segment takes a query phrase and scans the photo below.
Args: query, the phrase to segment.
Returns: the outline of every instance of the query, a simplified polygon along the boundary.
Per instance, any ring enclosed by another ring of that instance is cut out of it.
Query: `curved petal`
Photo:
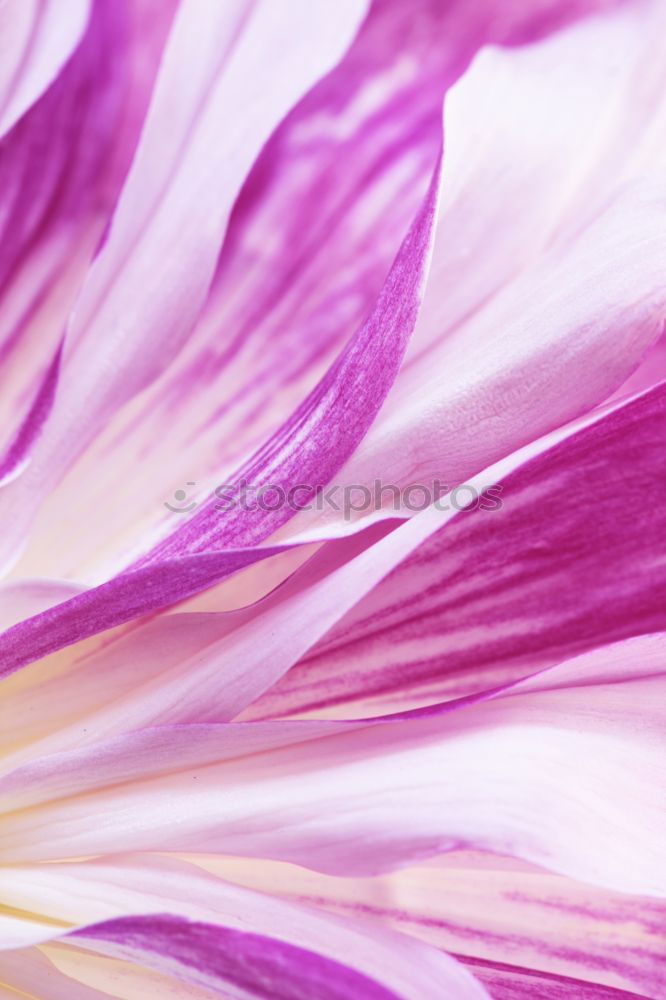
[[[419,295],[429,258],[430,239],[437,200],[439,173],[436,169],[430,189],[394,263],[373,312],[324,379],[296,413],[264,447],[253,465],[257,479],[266,485],[281,482],[287,490],[294,481],[324,483],[357,444],[391,384],[416,317]],[[216,499],[171,539],[152,552],[134,568],[44,614],[37,621],[21,623],[4,641],[0,662],[0,672],[5,674],[36,657],[194,594],[238,568],[273,554],[277,549],[215,550],[224,542],[227,531],[229,544],[246,544],[261,540],[290,513],[288,506],[255,505],[250,517],[239,503],[230,516],[221,516]],[[330,433],[330,416],[342,406],[348,413],[349,422],[338,426],[335,436]],[[30,488],[31,471],[20,480],[23,488]]]
[[[345,59],[290,114],[263,151],[246,182],[235,207],[204,316],[175,362],[112,421],[72,469],[38,520],[36,536],[19,572],[85,578],[105,576],[174,527],[164,516],[163,501],[178,486],[196,486],[197,501],[259,446],[305,397],[356,325],[367,316],[400,240],[428,182],[439,144],[441,94],[464,68],[475,50],[488,39],[517,44],[539,37],[605,3],[558,3],[502,4],[489,0],[473,5],[419,0],[406,7],[397,0],[374,5]],[[103,536],[85,512],[94,506],[104,524]],[[344,173],[337,168],[342,157],[347,163]]]
[[[210,856],[190,859],[207,871],[242,885],[301,903],[323,907],[341,915],[389,927],[413,935],[471,964],[472,973],[486,983],[493,996],[504,975],[507,987],[514,977],[546,990],[554,983],[569,984],[567,996],[586,995],[575,990],[621,991],[651,997],[659,994],[662,977],[663,934],[666,929],[666,906],[652,899],[613,893],[508,858],[462,850],[382,876],[351,879],[327,876],[291,864]]]
[[[426,293],[404,368],[363,443],[335,479],[337,485],[389,483],[403,489],[421,483],[432,489],[433,478],[452,487],[518,447],[598,404],[625,381],[663,330],[666,308],[662,276],[666,265],[664,159],[666,128],[664,50],[666,7],[658,0],[644,4],[622,4],[611,14],[585,20],[540,43],[515,50],[485,49],[449,96],[445,119],[447,144],[441,208]],[[289,537],[315,525],[318,532],[350,529],[331,508],[321,515],[303,514],[289,524]]]
[[[662,634],[599,649],[479,699],[384,719],[349,722],[285,722],[161,727],[30,762],[2,779],[7,809],[0,828],[0,856],[11,862],[85,856],[123,850],[219,852],[291,861],[331,874],[372,875],[462,846],[512,855],[585,881],[620,891],[659,896],[666,894],[663,859],[664,814],[654,792],[664,781],[663,718],[666,643]]]
[[[477,496],[493,482],[501,487],[490,499],[458,514],[449,500],[448,519],[331,630],[251,711],[249,718],[308,712],[365,715],[466,695],[502,683],[585,648],[666,627],[664,566],[657,556],[665,530],[663,488],[665,470],[662,443],[666,428],[666,383],[633,399],[620,401],[577,431],[575,423],[557,444],[537,443],[521,463],[517,452],[512,470],[499,464],[471,482]],[[475,494],[464,490],[460,501],[469,502]],[[412,521],[430,516],[426,510]]]
[[[173,533],[186,514],[163,508],[176,488],[188,483],[190,496],[197,506],[298,408],[372,310],[398,249],[425,196],[441,146],[441,94],[481,34],[458,29],[455,5],[419,0],[407,7],[399,0],[374,4],[349,50],[333,70],[313,88],[283,120],[260,153],[236,201],[204,311],[181,352],[148,389],[115,416],[48,499],[35,525],[19,572],[90,577],[90,562],[96,575],[117,567],[119,549],[125,566],[134,548],[143,555],[154,537]],[[92,506],[97,511],[105,533],[85,515]]]
[[[539,665],[605,641],[664,627],[659,565],[654,566],[654,547],[661,534],[661,494],[666,385],[639,396],[595,413],[522,450],[483,474],[475,484],[479,493],[496,479],[504,485],[504,508],[460,512],[432,507],[389,534],[371,531],[327,545],[281,587],[258,604],[239,613],[155,621],[61,669],[37,668],[33,679],[6,690],[3,704],[7,737],[22,741],[14,720],[25,717],[27,705],[39,725],[25,734],[36,738],[60,725],[41,753],[160,722],[229,720],[264,695],[246,714],[249,719],[315,710],[339,716],[357,702],[350,714],[363,715],[416,704],[496,686]],[[282,550],[262,548],[199,555],[146,568],[125,581],[121,578],[20,623],[4,634],[3,664],[7,671],[76,637],[96,631],[100,612],[116,611],[128,597],[135,612],[183,592],[192,574],[208,573],[207,581]],[[629,452],[643,484],[643,520],[636,515],[633,479],[615,476]],[[69,705],[61,717],[50,720],[51,704]],[[139,657],[146,668],[139,685],[134,665]],[[639,557],[648,572],[634,573]],[[89,719],[83,735],[80,713]]]
[[[0,869],[4,898],[24,910],[38,904],[44,911],[83,925],[68,934],[19,923],[2,944],[5,948],[42,942],[46,954],[66,971],[69,965],[64,945],[82,946],[101,953],[137,960],[152,968],[188,978],[210,988],[225,988],[239,997],[275,995],[287,998],[345,996],[399,997],[403,1000],[483,998],[486,992],[459,964],[435,949],[390,930],[363,926],[361,921],[341,919],[311,907],[286,902],[214,878],[193,867],[164,859],[143,860],[129,857],[97,862]],[[283,986],[271,986],[280,963],[284,974]],[[320,976],[329,975],[332,994],[321,991],[327,988]],[[243,975],[248,993],[242,993]]]
[[[328,70],[350,41],[365,10],[365,0],[347,0],[333,8],[323,1],[291,3],[287,20],[273,4],[242,1],[221,5],[210,0],[187,0],[179,8],[162,63],[141,140],[104,243],[88,275],[69,325],[58,392],[50,418],[24,475],[0,493],[0,507],[12,512],[16,527],[6,545],[5,560],[14,552],[42,496],[121,405],[147,386],[182,347],[204,304],[234,199],[259,150],[278,121],[319,75]]]
[[[0,369],[2,389],[0,395],[1,459],[3,486],[25,468],[33,445],[50,411],[59,372],[60,344],[71,304],[113,207],[133,153],[174,0],[165,0],[147,25],[141,14],[147,2],[97,0],[81,42],[57,78],[0,143]],[[54,45],[67,23],[62,4],[41,3],[45,19],[59,18],[59,29],[51,25]]]

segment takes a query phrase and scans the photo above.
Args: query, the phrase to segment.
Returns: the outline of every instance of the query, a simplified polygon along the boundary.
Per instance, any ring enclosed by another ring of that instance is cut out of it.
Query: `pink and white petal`
[[[263,999],[270,991],[276,963],[281,957],[284,971],[292,969],[281,995],[287,998],[345,996],[398,997],[407,1000],[441,997],[482,998],[487,994],[458,963],[435,949],[383,927],[371,927],[353,919],[343,919],[315,908],[287,902],[217,879],[179,861],[163,859],[135,859],[130,857],[71,864],[5,868],[0,873],[3,889],[10,904],[29,910],[34,905],[73,924],[85,924],[72,933],[57,932],[58,949],[65,943],[144,962],[148,966],[187,977],[208,986],[221,987],[216,975],[229,975],[228,989],[242,973],[269,976],[263,991],[248,993]],[[40,944],[55,961],[54,931],[47,935],[25,923],[21,938],[17,932],[10,946]],[[328,969],[334,993],[322,992],[318,975]],[[263,967],[257,947],[273,960]],[[66,962],[64,947],[58,955],[58,964]],[[188,965],[185,944],[196,964]],[[246,993],[232,992],[233,996],[247,997]],[[207,972],[212,979],[198,978]]]
[[[666,527],[663,488],[665,470],[662,443],[666,429],[666,383],[633,399],[617,402],[607,411],[598,411],[579,429],[555,435],[554,447],[545,441],[512,458],[513,469],[500,463],[472,482],[478,490],[498,482],[502,507],[447,512],[441,525],[334,626],[244,717],[253,718],[314,712],[318,717],[365,716],[467,695],[492,687],[587,648],[637,634],[665,629],[664,599],[666,576],[659,554]],[[412,518],[413,523],[430,516],[427,511]],[[473,497],[465,490],[461,504]]]
[[[541,43],[516,50],[484,50],[450,95],[446,111],[447,155],[444,167],[443,198],[426,295],[404,368],[363,443],[335,481],[371,485],[377,479],[403,487],[438,479],[452,486],[516,448],[596,405],[626,380],[663,329],[666,308],[661,277],[665,265],[663,156],[666,116],[663,61],[656,53],[663,44],[666,8],[659,2],[621,5],[614,13],[586,20]],[[289,536],[312,526],[313,514],[302,514],[289,524]],[[349,530],[330,510],[326,530]]]
[[[1,194],[0,199],[0,346],[1,370],[0,422],[3,426],[0,465],[3,485],[22,471],[52,405],[59,369],[61,339],[72,302],[105,226],[133,154],[173,4],[167,0],[147,26],[141,12],[146,5],[98,0],[80,45],[59,76],[4,139],[0,147]]]
[[[151,995],[164,1000],[217,1000],[219,993],[183,980],[163,972],[159,972],[135,961],[113,957],[59,942],[53,942],[39,947],[39,951],[46,956],[53,966],[76,982],[93,989],[103,991],[121,1000],[142,1000]]]
[[[347,966],[267,936],[259,935],[248,930],[230,930],[210,923],[190,922],[171,916],[118,917],[117,919],[76,931],[76,940],[85,946],[111,956],[124,958],[203,986],[216,994],[241,1000],[262,1000],[267,996],[288,1000],[304,998],[319,1000],[400,1000],[397,994]],[[482,996],[481,989],[470,986],[464,995]],[[459,996],[448,989],[448,997]]]
[[[328,544],[282,586],[252,607],[230,614],[160,618],[94,650],[71,649],[67,660],[46,661],[4,685],[4,730],[20,743],[46,737],[40,752],[51,752],[150,724],[229,720],[259,698],[245,715],[252,718],[318,711],[334,717],[375,714],[495,687],[541,665],[602,642],[664,627],[659,565],[654,564],[654,547],[661,531],[660,500],[666,386],[595,413],[522,450],[480,476],[475,486],[479,492],[498,479],[504,486],[504,509],[466,512],[430,508],[388,534],[378,528]],[[269,548],[205,554],[150,567],[114,582],[18,624],[4,635],[3,665],[7,671],[96,630],[99,613],[127,599],[136,613],[150,608],[139,602],[175,599],[193,573],[207,568],[210,580],[274,552]],[[641,480],[644,521],[636,515],[634,481],[616,474],[630,452]],[[25,718],[29,706],[36,723],[22,731],[15,720]],[[65,705],[61,718],[50,711],[53,704]],[[641,552],[646,572],[634,573]],[[145,673],[138,679],[135,663],[141,662]],[[572,559],[577,570],[571,584]]]
[[[80,576],[80,564],[105,548],[126,551],[156,534],[171,533],[182,518],[165,512],[163,503],[180,485],[197,480],[188,492],[199,502],[280,425],[324,375],[346,341],[372,310],[393,258],[426,193],[441,143],[441,97],[450,75],[468,56],[477,35],[461,36],[452,9],[424,0],[408,9],[394,1],[373,6],[347,54],[330,74],[316,85],[278,127],[251,170],[235,206],[205,311],[180,355],[147,391],[121,411],[68,475],[35,524],[36,537],[21,571],[44,571],[44,551],[48,551],[59,571]],[[104,540],[81,512],[93,505],[105,523]],[[51,530],[54,520],[61,526],[58,539]]]
[[[289,489],[296,482],[325,483],[359,442],[394,379],[408,337],[414,325],[424,276],[428,265],[430,241],[437,202],[439,172],[436,168],[428,194],[399,252],[373,312],[312,394],[257,455],[252,469],[257,483]],[[279,549],[222,549],[224,542],[232,545],[258,543],[290,514],[288,505],[256,504],[250,513],[238,501],[237,489],[234,510],[224,517],[219,513],[219,500],[213,500],[186,525],[130,570],[48,612],[35,621],[22,623],[11,635],[5,636],[2,661],[3,673],[55,649],[193,595],[238,568],[274,554]],[[349,419],[331,434],[331,419],[341,406]],[[30,489],[35,461],[19,480],[22,489]]]
[[[254,615],[251,607],[233,612],[191,611],[161,615],[98,634],[47,656],[31,668],[3,678],[0,705],[0,727],[3,731],[5,755],[12,745],[21,755],[48,752],[95,739],[103,732],[126,731],[135,717],[132,707],[122,707],[123,698],[131,694],[130,703],[140,688],[150,704],[149,712],[141,712],[137,720],[144,723],[154,710],[150,693],[154,679],[160,685],[179,675],[189,661],[196,662],[219,653],[220,641]],[[33,627],[41,622],[44,636],[48,635],[47,616],[39,620],[36,616],[86,590],[65,581],[37,581],[6,583],[0,592],[6,599],[0,624],[6,628],[32,616]],[[282,562],[295,554],[305,561],[310,553],[304,548],[279,553],[253,565],[262,568],[261,582],[277,572],[275,585],[291,571]],[[254,603],[252,581],[242,584],[248,606]],[[267,550],[243,550],[243,556],[267,557]],[[237,593],[243,570],[229,579]],[[80,630],[86,615],[79,604],[76,614]],[[141,579],[147,580],[145,575],[138,580],[136,593],[142,593]],[[215,705],[217,711],[228,717],[221,704]],[[158,573],[153,575],[158,585],[163,584]],[[108,721],[104,722],[105,709],[110,709]],[[219,586],[212,591],[219,595]],[[256,641],[251,648],[257,652]]]
[[[594,220],[624,183],[652,176],[665,149],[659,139],[666,127],[665,72],[655,55],[661,49],[666,13],[662,0],[649,0],[645,3],[621,3],[605,15],[586,18],[539,44],[512,49],[485,47],[450,93],[445,114],[447,145],[442,206],[431,275],[422,312],[406,363],[416,363],[423,352],[446,337],[557,242],[572,242]]]
[[[325,483],[357,446],[395,378],[405,346],[415,322],[424,278],[427,271],[432,230],[437,203],[439,172],[436,163],[430,186],[369,316],[306,400],[263,446],[242,474],[252,480],[257,489],[263,484],[286,490],[299,483],[313,484],[310,493],[318,484]],[[255,504],[248,510],[239,501],[239,490],[230,488],[228,492],[234,499],[235,509],[221,515],[219,498],[213,497],[136,565],[140,565],[220,548],[224,545],[246,545],[259,542],[294,511],[292,506],[283,503],[276,508],[269,498],[265,507]],[[346,416],[343,422],[337,418],[342,410]],[[298,504],[304,500],[299,492]]]
[[[273,498],[300,483],[305,484],[306,500],[312,500],[320,484],[328,482],[363,438],[397,374],[404,351],[415,324],[429,265],[433,229],[437,213],[440,173],[440,160],[436,162],[429,189],[397,254],[372,311],[314,390],[240,471],[256,489],[266,489],[266,504],[257,503],[245,509],[240,502],[244,489],[239,473],[228,493],[236,504],[221,518],[219,498],[213,499],[142,559],[142,563],[235,545],[259,544],[293,514],[293,507],[281,501],[276,508]],[[301,493],[297,503],[305,502]]]
[[[202,553],[179,559],[168,560],[125,573],[96,587],[84,589],[67,600],[18,623],[3,634],[0,656],[0,675],[7,676],[24,664],[160,608],[168,606],[215,583],[238,570],[284,551],[288,546],[232,549]]]
[[[371,309],[390,261],[426,187],[439,144],[441,95],[484,40],[520,42],[555,29],[564,17],[577,17],[600,5],[583,3],[552,10],[552,4],[500,5],[496,3],[444,5],[424,0],[406,7],[398,1],[374,5],[345,60],[292,111],[266,147],[247,180],[234,211],[205,314],[178,359],[152,387],[123,409],[70,473],[37,521],[37,534],[20,572],[89,577],[92,558],[96,575],[118,569],[118,552],[127,560],[146,547],[146,540],[169,531],[174,523],[164,520],[163,499],[185,483],[196,486],[197,500],[265,440],[323,374],[343,342]],[[105,526],[103,539],[85,512],[94,506]],[[337,168],[342,156],[348,164],[344,173]]]
[[[69,303],[98,234],[93,223],[105,213],[98,180],[105,174],[114,130],[118,125],[119,100],[127,67],[123,6],[100,2],[95,8],[82,42],[61,74],[0,143],[0,290],[0,357],[2,361],[2,437],[11,440],[19,415],[27,411],[42,372],[48,370],[62,335],[66,314],[61,299]]]
[[[248,887],[297,902],[324,907],[336,913],[409,933],[471,964],[473,973],[484,981],[484,967],[502,967],[530,977],[534,988],[548,988],[552,977],[567,978],[572,986],[629,991],[645,996],[657,996],[663,981],[662,957],[666,910],[662,903],[649,898],[612,893],[515,860],[462,850],[379,877],[348,879],[323,875],[289,863],[215,857],[192,856],[191,861],[218,876]]]
[[[19,758],[89,743],[96,739],[159,723],[219,721],[233,718],[284,674],[330,627],[422,540],[406,531],[391,544],[352,560],[370,544],[364,534],[332,544],[278,589],[256,605],[233,613],[170,615],[142,623],[127,633],[113,634],[91,648],[77,646],[3,680],[2,725],[8,741],[14,744]],[[5,634],[4,664],[9,671],[16,669],[28,648],[46,650],[62,628],[77,628],[79,636],[86,619],[84,596],[20,623]],[[272,555],[270,548],[205,554],[163,564],[133,575],[133,601],[142,599],[147,579],[153,589],[165,587],[164,572],[171,566],[178,584],[189,564],[236,560],[235,567]],[[419,531],[429,533],[434,525],[419,524]],[[109,584],[97,596],[111,593]],[[25,722],[28,707],[32,722]]]
[[[445,851],[465,847],[512,855],[575,878],[618,891],[657,896],[666,894],[663,863],[664,815],[654,791],[664,782],[663,711],[666,676],[666,644],[660,635],[639,638],[588,653],[488,696],[405,715],[357,722],[290,722],[165,726],[30,762],[2,779],[5,807],[0,834],[0,857],[11,863],[127,851],[213,852],[290,861],[330,874],[355,876],[381,873]]]
[[[271,4],[250,4],[245,0],[222,6],[209,0],[187,0],[179,8],[165,52],[142,137],[103,245],[88,275],[68,329],[58,393],[47,428],[34,449],[30,466],[19,480],[3,490],[0,503],[17,518],[4,558],[16,551],[39,503],[38,498],[52,487],[115,411],[153,380],[182,347],[204,304],[233,203],[250,167],[274,126],[307,88],[337,60],[351,40],[365,9],[365,0],[346,0],[333,8],[325,2],[291,4],[288,19]]]
[[[6,134],[23,114],[44,92],[73,53],[82,36],[89,17],[91,5],[90,0],[50,0],[45,3],[38,0],[6,0],[0,9],[0,137]]]

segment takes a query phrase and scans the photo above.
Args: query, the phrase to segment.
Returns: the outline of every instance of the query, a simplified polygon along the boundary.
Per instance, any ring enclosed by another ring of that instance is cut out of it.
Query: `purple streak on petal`
[[[136,961],[162,972],[174,974],[199,985],[214,989],[224,996],[255,997],[259,1000],[269,996],[274,1000],[399,1000],[398,995],[367,976],[330,958],[277,939],[201,922],[192,922],[170,915],[151,915],[115,918],[75,931],[68,937],[107,945],[106,952]]]
[[[524,464],[503,481],[503,510],[461,512],[404,561],[256,705],[271,714],[290,714],[369,697],[384,700],[384,712],[411,690],[425,702],[461,695],[499,684],[530,669],[606,642],[666,628],[666,566],[657,557],[666,529],[666,509],[662,500],[666,473],[666,383],[661,384]]]
[[[647,1000],[646,995],[597,983],[572,978],[543,971],[516,966],[506,963],[457,955],[455,957],[474,970],[474,974],[487,986],[494,1000],[519,1000],[536,997],[546,1000]]]
[[[0,141],[0,289],[4,287],[12,271],[33,248],[37,240],[48,235],[50,226],[69,226],[89,205],[95,194],[95,182],[109,154],[109,143],[119,98],[119,83],[122,79],[122,49],[126,28],[123,3],[96,2],[93,16],[80,46],[56,81],[12,130]]]
[[[212,585],[232,573],[285,550],[289,545],[202,553],[171,559],[127,572],[15,625],[0,636],[0,677],[10,674],[20,667],[65,646],[179,601]]]
[[[367,431],[396,377],[410,335],[415,324],[428,265],[439,190],[441,157],[436,166],[428,193],[398,253],[372,312],[326,375],[302,404],[272,437],[234,477],[234,490],[229,492],[237,498],[241,491],[240,481],[244,478],[256,488],[269,484],[287,490],[296,483],[306,483],[315,489],[326,484],[341,467]],[[213,500],[141,561],[146,564],[165,557],[204,551],[226,545],[256,545],[281,526],[294,513],[285,503],[277,510],[235,511],[222,519]]]
[[[43,378],[29,411],[4,455],[0,457],[0,488],[18,475],[29,457],[30,450],[50,412],[58,380],[63,344],[62,340]]]
[[[432,179],[431,189],[394,263],[372,315],[310,397],[256,457],[252,466],[241,473],[256,483],[283,483],[286,490],[295,482],[325,483],[339,468],[365,432],[392,383],[417,314],[419,297],[427,265],[438,191],[439,165]],[[249,545],[271,533],[291,513],[287,510],[263,512],[249,525],[239,516],[221,518],[214,501],[196,518],[131,570],[94,589],[17,626],[3,636],[0,654],[0,672],[9,673],[22,665],[53,650],[182,599],[210,585],[237,569],[281,550],[241,553],[214,551],[216,546]],[[343,413],[343,419],[332,428],[329,418],[333,412]]]

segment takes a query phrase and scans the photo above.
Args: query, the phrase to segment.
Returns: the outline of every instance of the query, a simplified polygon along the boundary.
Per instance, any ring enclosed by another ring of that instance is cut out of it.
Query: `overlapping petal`
[[[666,630],[662,557],[664,244],[664,0],[531,0],[530,4],[387,0],[296,3],[286,12],[263,0],[77,2],[54,28],[54,3],[4,5],[11,57],[0,70],[0,235],[0,375],[13,389],[3,400],[0,466],[3,571],[28,546],[0,593],[0,989],[6,996],[316,998],[649,997],[659,996],[658,938],[663,929]],[[311,492],[321,485],[459,483],[482,503],[423,505],[426,509],[295,516],[291,503],[223,511],[197,494],[191,518],[165,517],[162,493],[185,483],[208,494],[224,475],[236,500],[243,483]],[[441,100],[446,94],[441,200]],[[46,167],[35,169],[35,141]]]
[[[145,15],[146,3],[97,1],[92,7],[84,35],[60,73],[3,137],[0,146],[1,193],[0,198],[0,326],[1,394],[0,473],[3,484],[22,471],[52,405],[59,369],[61,340],[73,301],[116,200],[135,147],[174,3],[170,0],[153,9],[149,21]],[[38,48],[46,41],[53,49],[74,31],[84,4],[6,4],[2,10],[13,14],[19,9],[35,18],[33,44]]]
[[[663,154],[666,125],[662,50],[666,13],[662,2],[620,5],[613,14],[587,19],[520,51],[485,48],[450,94],[446,107],[447,153],[444,170],[442,203],[424,303],[403,370],[367,437],[335,482],[372,485],[376,479],[406,488],[412,483],[456,485],[509,452],[594,406],[624,382],[662,332],[666,311],[662,278],[665,264]],[[349,529],[330,508],[317,518],[331,531]],[[310,527],[314,516],[308,513],[291,522],[290,533]]]
[[[190,0],[179,8],[137,152],[102,249],[89,273],[69,326],[58,392],[50,420],[22,478],[3,491],[0,502],[16,525],[5,558],[10,558],[44,491],[53,487],[61,475],[116,410],[149,383],[182,346],[204,304],[233,202],[250,166],[275,125],[308,86],[338,58],[350,40],[366,8],[360,0],[348,0],[334,9],[324,3],[292,5],[288,22],[270,4],[252,5],[242,1],[222,6],[203,0]],[[208,198],[193,198],[192,192],[207,192]],[[242,95],[244,113],[234,112]]]
[[[37,904],[47,920],[51,912],[71,924],[82,924],[73,933],[18,919],[5,940],[5,948],[39,943],[46,957],[65,973],[102,988],[114,985],[113,971],[122,975],[116,964],[105,965],[99,956],[128,959],[142,966],[127,976],[137,989],[152,982],[147,969],[186,979],[218,994],[264,999],[268,994],[292,1000],[303,997],[374,997],[419,1000],[432,997],[481,998],[487,994],[460,965],[439,951],[387,929],[368,927],[357,921],[344,920],[303,905],[285,902],[214,878],[181,863],[160,859],[144,860],[130,857],[98,862],[6,869],[1,873],[3,896],[24,911]],[[87,960],[77,951],[82,947],[91,953]],[[0,953],[0,970],[7,957]]]
[[[381,872],[462,846],[511,855],[614,890],[659,896],[666,892],[660,864],[665,818],[653,791],[664,783],[663,733],[664,639],[661,633],[596,650],[481,697],[410,714],[364,722],[288,721],[158,727],[31,761],[1,778],[0,791],[6,804],[0,835],[0,856],[13,862],[109,853],[117,850],[218,852],[296,862],[330,874],[363,875]]]
[[[664,565],[658,554],[663,533],[664,431],[666,387],[662,384],[630,401],[626,400],[555,437],[495,467],[470,482],[480,488],[494,482],[501,484],[501,509],[442,512],[448,523],[426,540],[340,622],[266,698],[263,710],[272,714],[332,710],[344,702],[360,701],[353,714],[365,714],[461,695],[496,685],[570,653],[627,636],[664,629]]]
[[[542,665],[611,640],[664,628],[662,567],[653,554],[662,530],[659,514],[663,475],[664,386],[594,414],[517,453],[479,477],[479,490],[497,478],[503,486],[503,509],[464,511],[429,509],[383,537],[370,532],[329,544],[269,597],[238,613],[167,615],[74,659],[46,661],[5,682],[5,731],[21,743],[45,736],[52,749],[156,723],[227,720],[249,706],[247,717],[290,715],[314,710],[336,716],[375,714],[492,688]],[[4,662],[8,670],[55,647],[61,630],[80,628],[88,593],[16,625],[5,634]],[[191,557],[203,564],[238,568],[274,550],[248,550]],[[22,733],[16,723],[30,704],[33,724]],[[137,584],[155,577],[148,599],[159,585],[158,567],[137,578]],[[56,726],[46,720],[53,703],[61,704]],[[631,453],[633,477],[623,472]],[[79,720],[85,714],[90,721],[83,734]],[[631,574],[639,558],[645,572]],[[89,592],[98,599],[111,589]]]
[[[347,916],[408,933],[453,954],[470,965],[475,976],[485,982],[493,997],[512,996],[511,987],[536,990],[561,989],[564,996],[612,995],[658,996],[662,980],[663,933],[666,928],[666,909],[661,901],[605,891],[509,858],[469,851],[459,851],[379,877],[349,879],[323,875],[295,865],[215,856],[197,857],[192,859],[208,871],[248,887],[307,904],[321,906]]]

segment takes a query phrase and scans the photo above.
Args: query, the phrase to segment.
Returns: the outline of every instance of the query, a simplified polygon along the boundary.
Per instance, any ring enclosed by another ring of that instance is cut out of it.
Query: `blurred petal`
[[[0,136],[4,135],[45,90],[71,55],[82,36],[90,11],[90,0],[48,0],[44,3],[37,0],[5,0],[0,11]]]
[[[118,994],[94,989],[59,971],[49,959],[36,948],[29,948],[16,953],[6,952],[0,953],[0,997],[21,997],[48,998],[48,1000],[101,1000]]]
[[[0,583],[0,627],[6,629],[21,621],[68,599],[80,592],[81,588],[71,582],[41,579],[10,581]]]

